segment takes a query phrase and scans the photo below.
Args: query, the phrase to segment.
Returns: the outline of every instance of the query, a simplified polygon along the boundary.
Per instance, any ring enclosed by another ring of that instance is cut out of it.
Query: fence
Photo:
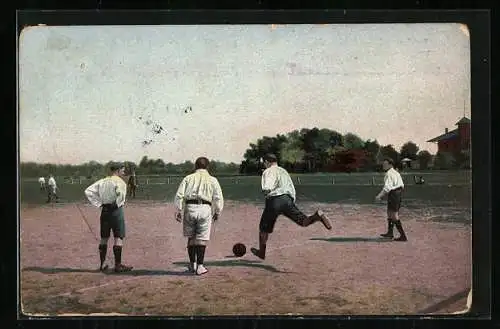
[[[343,173],[326,173],[324,174],[291,174],[292,179],[296,185],[368,185],[382,185],[384,176],[383,173],[353,173],[349,174]],[[405,185],[415,185],[414,176],[421,177],[425,180],[425,185],[471,185],[472,171],[430,171],[428,172],[403,172],[402,177]],[[148,175],[146,176],[137,176],[138,185],[179,185],[184,176],[172,175]],[[233,176],[216,176],[221,185],[259,185],[261,176],[251,176],[235,175]],[[56,177],[57,182],[65,184],[83,184],[90,185],[100,177],[89,178],[85,177],[74,178],[76,177]],[[31,181],[36,182],[38,178],[27,178],[22,181]]]
[[[341,173],[337,174],[291,174],[293,182],[297,185],[379,185],[383,185],[384,174],[380,173],[360,173],[346,174]],[[414,175],[418,177],[422,176],[426,185],[471,185],[471,176],[470,172],[451,172],[447,173],[441,172],[432,172],[430,173],[403,173],[402,176],[405,185],[415,185]],[[138,176],[138,185],[179,185],[183,176]],[[260,185],[261,176],[216,176],[221,185]]]

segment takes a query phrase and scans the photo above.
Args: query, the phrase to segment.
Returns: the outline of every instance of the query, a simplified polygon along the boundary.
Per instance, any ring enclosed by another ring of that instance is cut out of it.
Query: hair
[[[278,161],[277,156],[275,154],[269,153],[264,155],[263,160],[269,162],[274,163]]]
[[[394,166],[395,164],[394,160],[391,158],[387,157],[383,159],[383,161],[387,161],[391,166]]]
[[[195,168],[196,170],[201,169],[207,169],[209,164],[209,160],[205,157],[200,157],[196,159],[195,164]]]
[[[125,165],[121,163],[118,162],[110,164],[109,168],[111,172],[115,172],[125,167]]]

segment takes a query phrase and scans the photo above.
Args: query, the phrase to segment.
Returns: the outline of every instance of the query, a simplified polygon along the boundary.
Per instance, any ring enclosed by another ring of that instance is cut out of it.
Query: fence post
[[[374,187],[375,185],[375,177],[372,176],[372,180],[371,183]]]
[[[297,176],[297,183],[300,184],[301,182],[300,181],[300,177]]]
[[[146,178],[146,185],[149,185],[149,178]]]
[[[335,180],[333,176],[332,177],[332,185],[336,184],[335,183]]]
[[[167,179],[167,184],[171,185],[170,184],[170,176],[168,176]]]

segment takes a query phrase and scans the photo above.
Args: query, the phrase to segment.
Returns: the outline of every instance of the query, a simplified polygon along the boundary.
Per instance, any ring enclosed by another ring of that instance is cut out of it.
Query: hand
[[[179,222],[181,222],[182,218],[182,214],[180,212],[176,212],[175,216],[175,220]]]
[[[214,216],[212,217],[213,221],[217,221],[219,217],[219,214],[216,213],[212,215]]]
[[[375,201],[379,202],[379,201],[383,200],[382,199],[381,195],[377,195],[375,198]]]

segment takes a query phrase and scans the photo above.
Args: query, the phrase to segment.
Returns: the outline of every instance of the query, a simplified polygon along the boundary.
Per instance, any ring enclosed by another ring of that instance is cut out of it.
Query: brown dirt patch
[[[469,225],[426,221],[422,214],[403,210],[401,215],[410,240],[406,243],[378,241],[377,237],[385,228],[384,207],[379,205],[305,204],[299,205],[308,213],[320,206],[332,220],[334,228],[329,232],[319,224],[306,228],[300,228],[284,217],[280,218],[269,241],[267,259],[263,262],[248,254],[239,259],[230,257],[233,243],[244,242],[249,249],[256,241],[261,207],[229,201],[208,248],[205,262],[210,272],[201,278],[184,273],[186,258],[185,241],[182,235],[182,226],[173,219],[174,210],[171,204],[129,204],[126,209],[127,231],[123,257],[125,262],[135,266],[136,271],[125,275],[103,274],[95,271],[98,264],[97,241],[88,228],[75,205],[63,205],[21,209],[21,293],[25,312],[40,314],[84,313],[112,313],[163,315],[249,314],[411,314],[438,302],[459,291],[469,288],[471,280],[471,229]],[[98,233],[98,209],[85,205],[79,205],[94,232]],[[112,260],[110,250],[107,257]]]

